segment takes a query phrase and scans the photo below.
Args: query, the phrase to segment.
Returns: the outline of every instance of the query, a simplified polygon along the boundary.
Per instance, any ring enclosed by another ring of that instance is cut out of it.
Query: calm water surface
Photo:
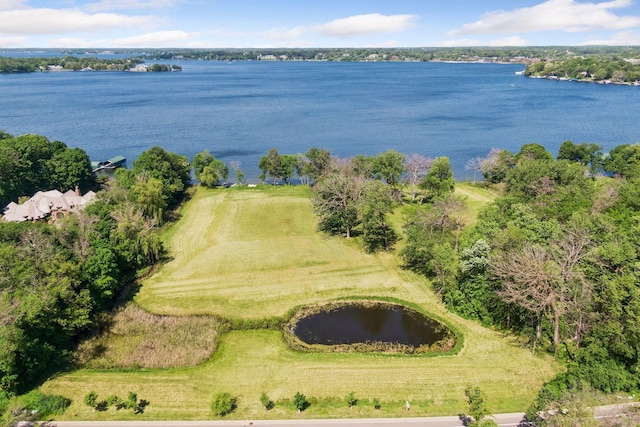
[[[281,153],[302,153],[313,146],[329,149],[335,156],[348,157],[358,154],[376,154],[391,148],[407,154],[417,153],[427,156],[449,156],[458,180],[473,176],[464,166],[469,159],[486,155],[492,146],[517,151],[522,144],[538,141],[555,154],[563,141],[596,142],[607,150],[619,144],[640,142],[640,88],[621,86],[536,80],[514,75],[523,65],[420,63],[218,62],[198,61],[168,61],[183,66],[182,73],[38,73],[0,76],[0,129],[12,134],[37,133],[86,150],[93,160],[103,160],[118,155],[127,156],[130,164],[141,152],[155,145],[190,157],[205,149],[226,162],[237,160],[250,180],[257,180],[259,158],[274,146]]]
[[[333,345],[375,342],[398,343],[416,347],[423,345],[431,345],[447,337],[447,332],[439,323],[410,310],[399,307],[388,307],[384,306],[368,307],[347,305],[338,309],[319,313],[300,319],[296,324],[294,332],[301,340],[309,344]]]

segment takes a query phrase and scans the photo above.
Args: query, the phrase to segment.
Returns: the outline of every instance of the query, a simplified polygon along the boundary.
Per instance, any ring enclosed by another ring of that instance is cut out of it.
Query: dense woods
[[[170,209],[180,202],[190,181],[190,164],[186,158],[167,152],[158,146],[140,154],[131,171],[123,170],[98,193],[97,200],[80,212],[57,219],[55,224],[44,222],[0,222],[0,308],[2,322],[0,326],[0,410],[4,408],[12,395],[26,392],[52,373],[66,366],[75,345],[90,332],[103,313],[112,308],[118,299],[126,295],[126,290],[139,272],[159,261],[165,252],[158,235],[159,227]],[[34,191],[51,189],[58,185],[75,186],[96,186],[86,153],[78,149],[69,149],[62,143],[49,141],[42,136],[27,135],[14,138],[5,134],[0,143],[0,185],[3,203]]]
[[[495,149],[471,165],[485,177],[479,186],[491,186],[503,195],[483,209],[473,225],[466,224],[465,199],[455,194],[455,183],[448,157],[432,158],[389,150],[374,156],[360,155],[350,159],[336,159],[326,150],[313,147],[304,154],[281,154],[273,148],[259,161],[265,182],[290,184],[295,175],[311,186],[313,205],[321,231],[360,240],[366,252],[392,251],[401,237],[404,241],[398,255],[402,266],[432,279],[433,287],[452,311],[491,327],[509,331],[522,338],[533,351],[550,352],[568,368],[544,388],[528,412],[530,418],[568,396],[590,388],[607,393],[640,390],[637,370],[640,365],[640,223],[640,145],[619,145],[605,155],[597,144],[565,142],[555,156],[539,144],[526,144],[516,153]],[[12,395],[27,391],[53,371],[65,365],[75,345],[89,332],[101,314],[113,307],[140,271],[160,261],[165,253],[157,232],[183,198],[191,180],[191,168],[202,185],[215,187],[228,178],[229,168],[206,151],[196,155],[192,166],[187,158],[155,146],[139,155],[130,169],[118,169],[114,180],[104,183],[96,201],[81,212],[59,219],[54,225],[42,222],[0,223],[0,410]],[[59,187],[95,188],[97,184],[85,152],[37,135],[12,136],[0,133],[0,199],[3,204],[36,191]],[[400,208],[404,214],[402,233],[394,227],[389,216]],[[237,163],[231,166],[240,182],[242,174]]]

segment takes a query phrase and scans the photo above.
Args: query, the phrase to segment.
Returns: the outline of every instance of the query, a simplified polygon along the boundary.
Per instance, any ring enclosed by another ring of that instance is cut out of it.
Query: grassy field
[[[307,189],[303,187],[279,188],[260,187],[250,189],[199,190],[181,212],[182,218],[165,236],[172,260],[145,281],[134,302],[156,314],[183,316],[210,314],[233,320],[251,320],[282,316],[296,306],[345,297],[392,297],[415,304],[455,325],[464,335],[464,346],[458,355],[437,357],[360,354],[315,354],[294,352],[284,345],[280,332],[268,330],[235,331],[222,335],[217,352],[205,363],[191,368],[107,370],[81,369],[61,375],[43,385],[43,391],[62,394],[74,400],[64,418],[96,419],[211,419],[209,405],[212,393],[227,391],[239,397],[238,410],[227,418],[264,418],[402,416],[457,414],[466,410],[464,388],[470,385],[478,385],[487,393],[491,411],[507,412],[524,410],[544,381],[548,380],[559,368],[550,358],[533,355],[512,337],[479,326],[449,313],[429,287],[425,279],[399,269],[394,254],[367,255],[359,248],[357,239],[330,238],[316,232]],[[141,417],[120,411],[96,412],[82,404],[82,397],[92,389],[104,397],[114,394],[125,396],[130,390],[152,403]],[[288,402],[298,390],[311,399],[312,406],[299,416]],[[259,397],[264,390],[277,406],[268,412],[260,406]],[[343,397],[352,391],[361,402],[352,411],[348,409]],[[465,191],[479,199],[487,196],[470,185]],[[382,410],[375,411],[369,401],[375,397],[382,402]],[[405,399],[413,403],[410,414],[403,410]]]

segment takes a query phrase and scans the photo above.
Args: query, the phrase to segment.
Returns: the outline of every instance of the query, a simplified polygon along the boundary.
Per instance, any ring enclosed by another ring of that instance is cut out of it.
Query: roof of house
[[[49,216],[53,212],[69,212],[81,209],[95,199],[96,194],[91,190],[82,196],[71,190],[68,191],[64,194],[57,190],[51,190],[46,192],[38,191],[28,200],[22,204],[10,203],[4,208],[3,215],[4,220],[14,222],[43,219]]]

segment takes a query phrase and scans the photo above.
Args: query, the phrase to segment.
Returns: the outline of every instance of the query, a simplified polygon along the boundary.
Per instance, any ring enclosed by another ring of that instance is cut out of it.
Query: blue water
[[[35,133],[85,149],[93,160],[102,160],[122,154],[131,162],[143,151],[155,145],[191,158],[205,148],[225,162],[239,161],[247,177],[255,181],[259,175],[258,160],[273,146],[281,153],[303,153],[313,146],[327,149],[336,157],[350,157],[356,154],[376,154],[392,148],[408,155],[418,153],[428,157],[449,156],[457,179],[469,179],[474,172],[463,168],[469,159],[486,155],[493,146],[517,152],[522,144],[538,142],[555,154],[564,140],[599,143],[606,151],[619,144],[640,142],[640,88],[635,87],[537,80],[515,75],[522,65],[421,63],[218,62],[200,61],[164,61],[183,66],[183,73],[64,72],[0,75],[0,129],[11,134]]]

